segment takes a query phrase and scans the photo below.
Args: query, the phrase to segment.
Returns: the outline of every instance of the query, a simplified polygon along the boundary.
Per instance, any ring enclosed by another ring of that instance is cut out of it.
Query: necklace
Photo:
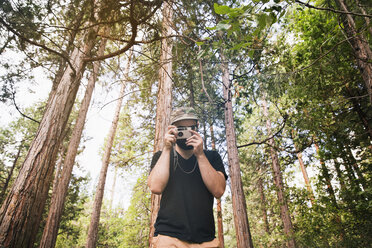
[[[185,173],[185,174],[189,174],[193,173],[196,168],[197,163],[197,159],[195,159],[195,163],[193,169],[190,171],[185,171],[180,164],[178,159],[178,155],[176,151],[174,151],[175,155],[174,154],[175,160],[175,164],[176,164],[175,168],[176,170],[177,166],[181,169],[181,171]]]

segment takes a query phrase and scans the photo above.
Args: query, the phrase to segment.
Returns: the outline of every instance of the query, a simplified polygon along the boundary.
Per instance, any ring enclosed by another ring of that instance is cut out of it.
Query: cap
[[[178,121],[183,120],[198,120],[198,118],[194,109],[190,107],[182,107],[174,110],[171,114],[170,120],[171,124],[171,125]]]

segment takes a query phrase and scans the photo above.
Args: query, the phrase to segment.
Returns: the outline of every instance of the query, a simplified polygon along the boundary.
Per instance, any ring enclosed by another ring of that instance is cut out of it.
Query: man
[[[225,191],[227,175],[226,175],[221,157],[216,151],[208,151],[203,149],[203,139],[196,130],[198,125],[198,119],[193,108],[181,108],[172,112],[171,117],[171,123],[164,137],[164,147],[162,151],[154,154],[151,165],[151,170],[148,180],[148,185],[153,194],[162,194],[159,213],[155,225],[155,234],[152,243],[152,248],[178,247],[176,248],[219,247],[218,239],[215,238],[215,227],[213,215],[213,204],[214,198],[220,198]],[[191,135],[186,139],[182,138]]]

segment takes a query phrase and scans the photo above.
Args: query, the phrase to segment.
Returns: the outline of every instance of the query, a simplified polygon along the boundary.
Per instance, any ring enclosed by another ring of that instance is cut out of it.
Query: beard
[[[193,146],[189,145],[190,146],[186,145],[186,139],[178,139],[176,142],[176,143],[181,149],[185,150],[189,150],[193,149]]]

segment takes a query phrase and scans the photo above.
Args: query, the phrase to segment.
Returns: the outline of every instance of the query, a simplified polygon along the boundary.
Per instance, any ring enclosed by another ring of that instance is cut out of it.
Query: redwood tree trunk
[[[92,213],[89,227],[87,239],[86,248],[92,248],[96,247],[96,243],[98,239],[98,228],[104,192],[108,167],[109,165],[111,152],[117,128],[121,109],[125,91],[126,83],[123,83],[120,92],[114,116],[111,127],[109,132],[104,154],[100,174],[99,181],[96,190]],[[128,57],[128,62],[125,73],[125,82],[127,82],[128,78],[130,64],[132,53]]]
[[[250,231],[247,213],[246,204],[242,183],[241,176],[236,138],[235,128],[233,114],[231,88],[231,83],[229,77],[228,65],[222,50],[221,55],[222,83],[223,83],[223,92],[225,103],[225,123],[228,158],[230,174],[234,220],[236,232],[237,244],[237,248],[249,248],[253,247],[253,244]]]
[[[346,14],[346,19],[344,23],[345,30],[347,35],[350,39],[350,43],[354,52],[355,58],[356,56],[357,65],[360,71],[369,95],[370,102],[372,105],[372,65],[370,62],[372,59],[372,52],[368,42],[362,33],[358,31],[354,20],[352,14]],[[336,4],[339,6],[342,11],[349,12],[348,8],[343,0],[335,0]]]
[[[163,146],[163,139],[169,124],[172,105],[172,49],[173,45],[170,38],[162,39],[160,60],[159,79],[157,98],[156,120],[155,129],[154,152],[162,150]],[[162,36],[165,37],[170,36],[172,31],[171,27],[173,16],[173,10],[171,4],[165,1],[162,10],[163,19],[162,30]],[[151,245],[152,238],[155,230],[154,226],[160,206],[160,202],[161,196],[159,195],[151,194],[151,212],[150,223],[149,244]]]
[[[68,186],[70,181],[73,167],[75,163],[75,159],[83,130],[84,128],[86,117],[97,77],[100,64],[99,60],[93,63],[93,71],[89,79],[85,94],[81,105],[73,132],[67,149],[67,153],[64,161],[61,175],[57,185],[53,191],[49,212],[47,220],[39,247],[51,248],[55,246],[59,225],[63,211],[65,201],[68,190]],[[106,40],[102,39],[98,54],[99,56],[103,54],[106,44]]]
[[[284,187],[280,165],[278,155],[274,147],[274,140],[272,137],[269,141],[270,149],[270,153],[272,161],[272,168],[274,175],[274,183],[276,187],[278,201],[280,208],[280,214],[283,224],[284,228],[284,232],[287,237],[287,246],[290,248],[296,248],[296,243],[294,237],[294,232],[291,219],[287,202],[285,194]],[[268,120],[268,115],[267,104],[265,99],[263,99],[263,107],[264,115],[267,119],[266,124],[268,135],[271,135],[271,123],[269,119]]]
[[[56,93],[51,96],[49,100],[44,114],[35,137],[30,147],[19,174],[11,190],[3,204],[0,211],[0,247],[32,247],[37,233],[45,203],[47,198],[50,184],[53,179],[53,172],[56,160],[56,156],[62,140],[61,138],[73,106],[85,66],[83,58],[89,54],[94,44],[94,40],[87,35],[82,50],[76,47],[70,57],[74,70],[69,65],[56,89]]]

